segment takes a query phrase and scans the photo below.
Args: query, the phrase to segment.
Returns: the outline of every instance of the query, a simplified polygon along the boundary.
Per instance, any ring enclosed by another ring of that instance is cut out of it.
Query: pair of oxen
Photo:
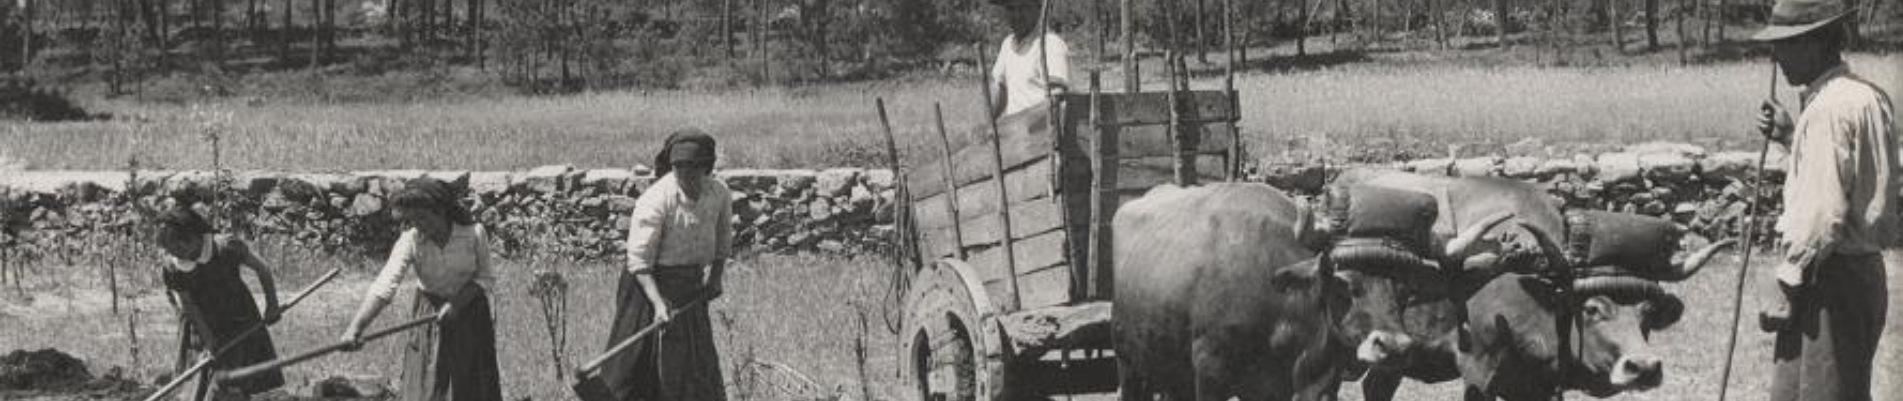
[[[1431,383],[1461,379],[1467,400],[1551,400],[1572,389],[1597,397],[1660,386],[1664,373],[1663,357],[1649,346],[1649,333],[1672,325],[1683,311],[1683,303],[1658,283],[1687,279],[1729,240],[1686,254],[1678,247],[1682,229],[1666,219],[1597,211],[1563,211],[1559,202],[1532,183],[1498,178],[1454,178],[1372,170],[1346,172],[1331,185],[1323,208],[1312,208],[1267,185],[1226,183],[1184,188],[1165,185],[1123,206],[1115,220],[1114,321],[1122,400],[1139,400],[1330,400],[1345,380],[1359,379],[1369,400],[1390,400],[1404,377]]]

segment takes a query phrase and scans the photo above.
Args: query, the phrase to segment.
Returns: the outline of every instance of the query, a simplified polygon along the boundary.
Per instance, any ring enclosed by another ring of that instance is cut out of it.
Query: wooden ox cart
[[[963,149],[951,149],[947,140],[941,158],[907,168],[903,196],[913,224],[910,237],[919,257],[905,267],[913,279],[904,296],[898,360],[906,399],[957,401],[1007,399],[1025,395],[1114,390],[1116,379],[1111,337],[1111,221],[1119,205],[1164,182],[1232,180],[1239,174],[1238,103],[1233,91],[1186,91],[1099,93],[1094,76],[1089,93],[1056,95],[1053,107],[1005,117]],[[1071,363],[1072,350],[1082,357]]]

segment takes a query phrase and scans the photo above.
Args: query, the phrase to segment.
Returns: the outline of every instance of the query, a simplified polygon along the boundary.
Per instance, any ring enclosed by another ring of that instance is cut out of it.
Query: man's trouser
[[[1887,312],[1886,274],[1882,258],[1879,254],[1833,256],[1814,267],[1813,279],[1793,303],[1793,328],[1778,333],[1774,350],[1775,376],[1772,386],[1772,401],[1828,400],[1833,401],[1871,401],[1872,368],[1878,341],[1882,333]]]

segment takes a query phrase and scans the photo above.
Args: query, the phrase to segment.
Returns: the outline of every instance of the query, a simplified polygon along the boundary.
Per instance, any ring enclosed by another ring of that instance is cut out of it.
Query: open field
[[[732,399],[792,400],[834,396],[843,391],[853,399],[863,399],[855,344],[863,338],[867,380],[875,399],[893,399],[885,390],[896,375],[893,359],[895,343],[878,314],[888,266],[873,258],[767,255],[741,261],[729,272],[726,296],[711,305]],[[9,287],[0,304],[0,352],[54,347],[84,360],[95,376],[115,367],[133,367],[126,330],[130,309],[136,305],[140,359],[132,371],[136,379],[150,384],[161,372],[169,372],[176,342],[175,312],[147,281],[116,316],[110,309],[103,282],[81,274],[51,274],[65,279],[29,278],[29,285],[41,288],[22,298]],[[498,321],[499,355],[506,399],[572,400],[568,386],[573,366],[603,349],[614,306],[616,271],[604,264],[560,267],[570,285],[567,346],[563,354],[565,380],[557,380],[540,302],[529,294],[531,264],[511,262],[502,265],[501,287],[491,301]],[[359,303],[361,294],[374,272],[345,267],[349,272],[286,314],[284,322],[271,330],[281,356],[333,342]],[[373,375],[395,379],[404,339],[401,335],[369,344],[360,352],[336,354],[285,370],[291,387],[334,375]],[[279,278],[286,298],[330,267],[325,263],[296,267]],[[383,327],[406,318],[410,295],[403,294],[372,327]],[[853,304],[867,307],[864,336],[857,335],[861,323]],[[749,361],[792,369],[793,375],[780,368],[744,367]]]
[[[608,92],[556,97],[468,99],[404,104],[312,104],[229,101],[196,107],[99,101],[87,108],[121,116],[113,121],[0,126],[0,156],[21,160],[34,169],[117,169],[136,156],[147,166],[176,169],[209,167],[214,156],[204,132],[221,132],[219,158],[225,166],[256,169],[321,170],[407,168],[512,169],[551,164],[603,167],[648,163],[660,139],[678,127],[702,127],[722,138],[725,166],[771,168],[881,165],[884,146],[873,105],[874,98],[886,98],[902,149],[911,156],[938,154],[932,119],[932,102],[942,103],[957,146],[981,107],[974,78],[928,78],[796,88],[719,92]],[[1770,63],[1761,61],[1683,67],[1651,64],[1594,68],[1480,67],[1450,63],[1399,64],[1353,63],[1285,73],[1250,73],[1239,78],[1245,135],[1257,155],[1279,155],[1294,137],[1310,143],[1326,140],[1334,157],[1381,159],[1412,154],[1444,155],[1449,143],[1500,144],[1535,138],[1568,151],[1576,144],[1618,144],[1650,140],[1686,141],[1719,148],[1752,149],[1748,134],[1758,102],[1766,96]],[[1851,64],[1894,94],[1903,94],[1903,54],[1851,56]],[[1219,88],[1219,77],[1197,81],[1196,88]],[[1778,90],[1784,102],[1795,103],[1796,92],[1787,87]]]
[[[861,399],[861,379],[866,380],[873,400],[897,400],[892,337],[878,317],[888,265],[876,258],[766,255],[742,259],[730,276],[728,296],[712,305],[732,399],[792,400],[843,394],[849,399]],[[29,297],[23,298],[9,288],[0,302],[0,350],[55,347],[84,359],[96,375],[115,366],[132,366],[125,330],[127,315],[112,314],[98,269],[48,266],[28,280]],[[1698,278],[1667,287],[1686,298],[1688,313],[1676,326],[1655,335],[1654,342],[1668,358],[1665,386],[1656,391],[1619,396],[1614,400],[1700,400],[1714,397],[1723,360],[1726,328],[1739,260],[1735,253],[1717,258]],[[528,294],[530,263],[508,262],[505,266],[500,293],[495,299],[506,398],[548,400],[570,399],[564,382],[556,381],[538,302]],[[290,293],[333,265],[351,265],[352,272],[288,314],[284,326],[272,330],[282,354],[332,341],[354,308],[369,275],[354,262],[314,261],[282,271],[284,291]],[[563,266],[571,287],[568,344],[564,357],[570,365],[601,348],[612,308],[614,270],[604,265]],[[151,287],[148,275],[129,274],[120,281],[141,288],[128,295],[138,310],[140,360],[133,372],[146,382],[167,369],[174,339],[173,311]],[[286,370],[293,386],[325,376],[349,374],[394,377],[400,339],[371,344],[363,351],[332,356]],[[1768,380],[1770,337],[1748,326],[1742,334],[1731,391],[1737,400],[1765,400]],[[1769,281],[1767,257],[1754,262],[1744,310],[1749,317],[1761,308]],[[1457,399],[1457,382],[1426,386],[1410,383],[1401,388],[1402,401]],[[799,372],[801,380],[778,369],[740,368],[750,361],[783,366]],[[1903,377],[1903,367],[1891,361],[1878,377]],[[1360,400],[1357,382],[1344,384],[1345,399]],[[760,381],[744,381],[742,371],[767,372]],[[1111,394],[1089,394],[1076,397],[1083,400],[1114,400]],[[867,305],[863,332],[854,305]],[[866,358],[855,357],[855,344],[863,338]],[[1899,277],[1891,278],[1892,292],[1903,291]],[[1900,321],[1903,310],[1891,309],[1891,321]],[[378,326],[397,320],[397,315],[386,315]],[[860,361],[865,362],[866,377],[859,376]],[[784,391],[801,386],[817,391]]]

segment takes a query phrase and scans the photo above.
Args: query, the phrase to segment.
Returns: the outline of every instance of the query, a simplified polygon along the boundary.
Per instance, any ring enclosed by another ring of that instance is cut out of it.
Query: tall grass
[[[858,326],[856,304],[878,313],[880,290],[890,266],[876,259],[800,255],[764,255],[743,259],[730,266],[725,296],[710,306],[732,400],[788,400],[838,396],[843,391],[857,399],[862,379],[869,381],[876,399],[892,399],[885,390],[895,379],[892,351],[895,341],[873,314],[865,335],[870,375],[859,377],[854,346]],[[122,366],[134,379],[148,383],[171,368],[178,333],[174,313],[150,279],[132,280],[142,284],[125,296],[143,313],[135,317],[142,357],[136,367],[127,351],[126,316],[114,314],[102,304],[103,290],[92,273],[47,268],[40,277],[28,300],[10,293],[0,304],[0,350],[56,348],[82,359],[95,375]],[[505,399],[572,400],[567,374],[558,381],[550,356],[550,343],[538,299],[529,294],[534,269],[547,266],[563,273],[570,284],[567,347],[563,352],[567,370],[604,349],[615,306],[618,268],[603,264],[559,265],[541,261],[506,261],[499,264],[498,290],[490,297],[497,324],[499,360]],[[312,295],[270,330],[281,356],[334,342],[353,313],[376,265],[373,261],[327,258],[264,245],[259,252],[267,259],[279,260],[279,285],[285,296],[308,284],[316,275],[340,265],[351,272]],[[334,375],[371,375],[393,380],[399,375],[404,335],[371,343],[358,352],[337,353],[286,369],[291,388]],[[401,293],[372,328],[404,320],[410,308],[410,295]]]
[[[425,168],[456,169],[515,169],[551,164],[615,168],[649,161],[661,138],[679,128],[700,127],[722,139],[725,166],[767,168],[883,165],[884,144],[872,103],[878,97],[886,98],[901,148],[912,157],[938,154],[931,104],[943,103],[955,144],[964,142],[982,107],[975,79],[917,79],[785,89],[715,92],[608,92],[555,97],[462,99],[399,104],[221,103],[198,106],[232,115],[223,146],[224,164],[237,168],[306,170]],[[1361,63],[1286,74],[1251,74],[1239,78],[1245,135],[1257,154],[1278,155],[1295,138],[1311,143],[1327,140],[1338,155],[1372,152],[1442,154],[1449,142],[1507,142],[1536,138],[1552,144],[1612,144],[1650,140],[1692,141],[1720,148],[1750,148],[1749,131],[1757,103],[1768,94],[1769,63],[1759,61],[1686,67],[1653,64],[1592,68],[1478,67],[1456,63],[1393,64]],[[204,125],[187,106],[101,101],[88,108],[115,113],[123,118],[109,121],[0,126],[0,151],[40,169],[94,169],[115,167],[132,155],[163,168],[201,168],[211,165],[205,142],[197,139]],[[1896,95],[1903,96],[1903,55],[1856,55],[1851,64]],[[1779,89],[1785,103],[1795,103],[1795,91]],[[1214,79],[1196,82],[1199,90],[1219,87]]]

